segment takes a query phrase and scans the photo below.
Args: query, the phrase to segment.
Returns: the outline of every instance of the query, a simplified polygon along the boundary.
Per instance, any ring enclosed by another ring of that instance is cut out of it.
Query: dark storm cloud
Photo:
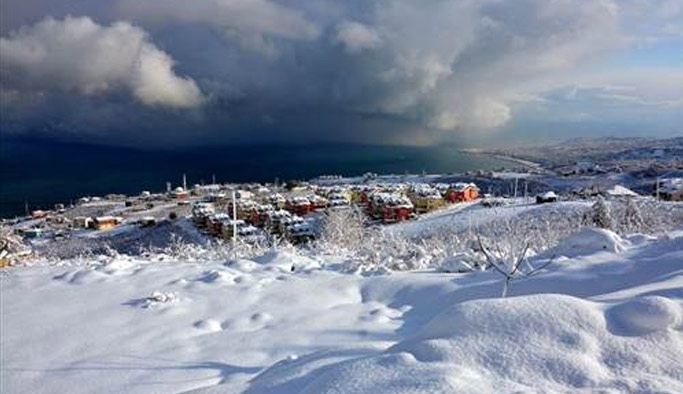
[[[17,133],[36,132],[125,143],[159,144],[306,140],[370,142],[428,143],[453,133],[484,133],[488,130],[506,129],[518,108],[540,102],[544,94],[585,78],[584,63],[631,44],[635,38],[623,26],[634,15],[641,2],[546,0],[499,1],[431,0],[417,3],[409,0],[359,1],[186,0],[46,1],[5,0],[2,33],[2,131]],[[662,1],[661,12],[645,17],[669,22],[680,19],[680,11]],[[641,20],[638,31],[648,31],[648,38],[664,34]],[[678,97],[666,97],[658,100],[675,103]]]

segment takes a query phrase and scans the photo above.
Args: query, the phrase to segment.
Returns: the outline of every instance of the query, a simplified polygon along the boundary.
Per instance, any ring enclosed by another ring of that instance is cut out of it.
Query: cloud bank
[[[116,90],[126,90],[144,105],[178,108],[191,108],[200,105],[203,96],[193,79],[180,77],[173,72],[173,59],[151,43],[145,31],[126,22],[117,22],[109,26],[100,26],[87,17],[67,17],[62,20],[47,18],[34,25],[24,27],[8,37],[0,38],[0,61],[2,73],[3,89],[37,93],[45,91],[61,91],[92,95],[100,94]]]
[[[638,108],[649,107],[652,128],[675,128],[675,112],[680,110],[681,92],[671,88],[671,79],[656,75],[672,75],[677,66],[660,55],[662,64],[635,70],[628,62],[638,62],[641,50],[683,44],[683,33],[671,28],[683,23],[680,4],[667,0],[648,2],[641,0],[521,0],[512,2],[496,0],[428,0],[417,3],[407,0],[359,1],[305,0],[126,0],[73,2],[38,0],[39,6],[27,7],[19,0],[7,0],[10,30],[2,30],[4,129],[25,131],[46,123],[103,135],[119,129],[166,130],[169,140],[201,135],[203,141],[313,140],[420,143],[449,138],[453,135],[489,135],[510,131],[526,120],[578,119],[567,112],[596,116],[591,106],[609,107],[614,121]],[[636,76],[638,80],[621,79],[619,83],[631,90],[626,94],[609,94],[594,89],[572,101],[557,101],[557,92],[588,84],[595,87],[610,87],[616,74]],[[77,111],[84,106],[97,106],[107,124],[93,124]],[[182,114],[165,112],[164,107],[198,109]],[[122,90],[134,98],[128,102],[119,95]],[[42,99],[25,97],[40,92]]]

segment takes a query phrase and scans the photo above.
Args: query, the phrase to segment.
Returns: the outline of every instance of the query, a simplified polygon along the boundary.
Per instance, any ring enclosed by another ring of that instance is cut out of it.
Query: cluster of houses
[[[346,208],[353,204],[362,208],[369,217],[385,224],[403,221],[440,208],[449,203],[472,201],[478,197],[479,191],[476,185],[471,183],[443,184],[432,185],[424,184],[397,184],[385,183],[368,185],[317,185],[299,184],[283,194],[271,191],[263,186],[242,185],[243,189],[230,191],[230,195],[215,187],[194,204],[192,211],[192,217],[196,226],[210,234],[226,239],[236,237],[255,237],[266,233],[284,237],[295,243],[308,241],[315,237],[315,232],[310,223],[306,218],[310,213]]]
[[[195,203],[192,209],[192,219],[196,226],[210,234],[223,239],[231,239],[237,237],[251,239],[255,239],[268,233],[284,237],[295,243],[305,242],[314,238],[314,232],[312,227],[302,216],[324,207],[315,203],[304,197],[295,197],[287,199],[278,194],[271,195],[264,199],[245,198],[242,192],[240,198],[227,202],[220,200],[211,202],[205,201]]]
[[[365,205],[369,216],[384,223],[392,223],[410,219],[420,214],[428,213],[441,208],[450,203],[466,202],[476,200],[479,196],[479,188],[473,183],[437,184],[433,185],[421,183],[420,184],[376,186],[361,189],[358,202]]]
[[[118,225],[123,221],[123,217],[108,216],[100,216],[90,217],[80,216],[70,219],[60,215],[53,216],[49,215],[47,211],[42,211],[38,214],[34,211],[32,215],[32,219],[45,219],[43,224],[20,229],[19,232],[22,236],[28,239],[36,239],[44,237],[46,234],[51,233],[58,236],[63,234],[62,230],[53,231],[57,229],[89,229],[102,231],[110,229]]]
[[[30,239],[42,238],[47,234],[61,233],[73,229],[108,230],[123,223],[138,224],[142,227],[153,226],[158,222],[165,209],[173,214],[173,207],[187,205],[196,226],[209,234],[226,239],[236,237],[257,237],[271,234],[284,237],[295,243],[308,241],[315,237],[315,231],[308,216],[312,213],[346,208],[353,205],[362,209],[372,220],[386,224],[408,220],[443,207],[450,203],[471,201],[479,197],[479,189],[472,183],[438,184],[377,183],[369,184],[315,184],[302,183],[286,188],[274,186],[270,188],[260,184],[222,185],[195,185],[187,190],[185,185],[174,188],[168,187],[165,193],[153,194],[145,190],[139,196],[110,195],[103,197],[85,197],[78,200],[75,206],[103,206],[115,202],[116,209],[106,214],[74,216],[67,214],[64,205],[58,203],[54,210],[34,210],[29,219],[38,224],[21,229],[21,235]]]

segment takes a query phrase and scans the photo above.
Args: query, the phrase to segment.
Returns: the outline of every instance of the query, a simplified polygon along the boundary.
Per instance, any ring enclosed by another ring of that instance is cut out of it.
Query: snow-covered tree
[[[354,207],[348,209],[330,210],[322,222],[320,230],[320,241],[323,246],[328,249],[337,250],[343,249],[354,252],[360,250],[362,246],[365,230],[363,213]]]
[[[626,202],[626,206],[624,212],[624,224],[627,230],[632,232],[635,231],[641,231],[644,224],[644,221],[640,209],[634,200],[629,198]]]
[[[27,252],[27,248],[23,244],[20,237],[13,233],[12,229],[4,226],[0,226],[0,267],[12,264],[19,254]]]
[[[593,225],[597,227],[610,230],[614,229],[614,224],[609,206],[605,200],[602,196],[598,196],[598,198],[592,207],[588,217],[589,224]]]

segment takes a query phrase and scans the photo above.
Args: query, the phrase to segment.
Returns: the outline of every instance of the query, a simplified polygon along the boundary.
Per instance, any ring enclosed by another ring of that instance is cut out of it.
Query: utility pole
[[[236,239],[237,235],[237,220],[236,199],[236,194],[234,190],[232,192],[232,202],[233,202],[232,206],[233,210],[232,214],[233,218],[232,225],[232,237],[233,243]]]
[[[514,190],[514,196],[515,200],[517,198],[518,186],[518,177],[515,177]]]

